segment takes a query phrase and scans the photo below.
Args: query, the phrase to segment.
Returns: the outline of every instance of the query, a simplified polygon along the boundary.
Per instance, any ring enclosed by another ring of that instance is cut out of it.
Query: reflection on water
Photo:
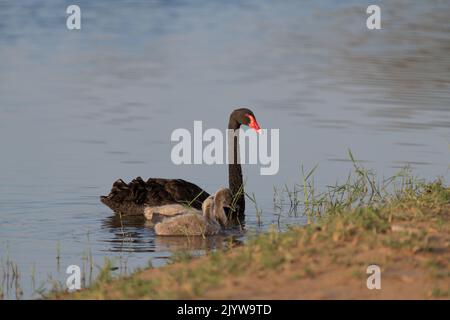
[[[34,265],[37,284],[46,281],[49,274],[55,279],[65,282],[65,268],[71,264],[84,265],[91,254],[95,264],[102,265],[104,258],[112,258],[123,269],[130,270],[147,265],[150,258],[155,266],[163,265],[173,250],[191,249],[199,253],[247,239],[248,235],[266,230],[272,223],[284,229],[285,225],[306,223],[304,216],[274,211],[273,187],[300,181],[300,164],[311,169],[317,164],[315,185],[323,188],[345,178],[352,165],[347,156],[348,148],[368,167],[386,177],[408,163],[419,176],[430,179],[442,174],[448,180],[450,144],[450,6],[447,1],[426,1],[400,0],[379,2],[382,9],[382,30],[368,31],[365,25],[367,3],[359,1],[244,1],[120,1],[77,1],[82,9],[82,31],[74,32],[65,29],[65,3],[61,1],[30,1],[0,1],[0,257],[10,257],[22,274],[24,298],[32,298],[33,286],[26,280]],[[227,184],[227,166],[174,166],[170,160],[170,135],[175,128],[193,128],[193,120],[202,120],[208,128],[225,128],[232,108],[244,105],[251,107],[263,128],[280,128],[280,172],[274,176],[260,176],[258,166],[244,166],[248,194],[254,194],[263,214],[259,218],[252,204],[248,203],[244,230],[235,227],[222,237],[191,239],[157,237],[143,219],[118,218],[99,202],[99,195],[108,193],[111,184],[118,178],[129,180],[135,176],[184,178],[210,191]],[[6,297],[15,298],[11,291]]]
[[[231,236],[226,237],[224,236],[216,236],[212,237],[208,237],[204,238],[200,237],[192,237],[188,239],[183,239],[179,237],[155,237],[155,244],[159,251],[187,250],[201,250],[206,251],[214,249],[223,249],[242,244],[242,241]]]
[[[155,236],[152,223],[144,218],[138,217],[121,217],[117,215],[113,215],[102,220],[102,228],[111,234],[103,241],[110,243],[108,250],[118,252],[168,252],[180,250],[209,250],[217,248],[224,248],[225,246],[238,245],[243,242],[239,239],[245,229],[245,224],[235,224],[228,227],[224,234],[212,237],[187,237],[169,237]]]

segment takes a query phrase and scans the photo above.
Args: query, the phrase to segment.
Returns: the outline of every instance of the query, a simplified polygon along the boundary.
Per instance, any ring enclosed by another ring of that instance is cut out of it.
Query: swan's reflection
[[[107,251],[120,252],[155,252],[154,238],[154,234],[152,230],[144,227],[145,221],[143,217],[132,216],[124,217],[126,216],[121,217],[118,215],[113,215],[102,219],[102,229],[107,230],[109,236],[103,240],[110,245]]]
[[[207,237],[195,236],[190,237],[182,236],[156,236],[153,229],[154,225],[143,217],[111,215],[102,220],[102,229],[106,229],[111,236],[104,240],[106,242],[110,244],[109,251],[118,252],[170,252],[181,250],[196,251],[208,251],[216,249],[225,249],[235,246],[242,245],[244,223],[235,221],[225,233],[220,235]]]
[[[242,241],[232,235],[219,235],[215,236],[206,237],[196,236],[191,237],[179,236],[156,236],[154,240],[156,251],[178,251],[182,250],[193,251],[203,251],[207,252],[211,250],[218,249],[225,249],[234,246],[242,244]]]

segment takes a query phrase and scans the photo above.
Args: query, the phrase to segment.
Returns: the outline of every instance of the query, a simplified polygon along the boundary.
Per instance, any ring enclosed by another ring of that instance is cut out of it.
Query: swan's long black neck
[[[236,203],[238,216],[240,218],[244,218],[245,204],[245,198],[243,181],[242,170],[239,158],[239,147],[238,134],[234,134],[232,138],[229,141],[228,145],[229,151],[233,149],[233,157],[232,161],[230,161],[228,166],[229,170],[229,187],[234,196],[239,195]],[[239,122],[233,118],[233,113],[229,119],[228,129],[234,130],[238,130],[240,126]]]

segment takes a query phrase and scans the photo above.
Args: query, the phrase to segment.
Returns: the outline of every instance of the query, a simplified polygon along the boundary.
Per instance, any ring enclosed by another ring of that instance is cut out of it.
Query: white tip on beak
[[[255,131],[259,134],[263,133],[262,132],[262,129],[258,129]]]

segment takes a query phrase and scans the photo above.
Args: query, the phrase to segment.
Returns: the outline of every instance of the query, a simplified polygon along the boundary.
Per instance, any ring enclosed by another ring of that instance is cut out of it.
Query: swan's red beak
[[[250,120],[249,127],[253,129],[259,134],[263,133],[262,132],[262,130],[259,125],[255,118],[251,115],[247,114],[246,115]]]

